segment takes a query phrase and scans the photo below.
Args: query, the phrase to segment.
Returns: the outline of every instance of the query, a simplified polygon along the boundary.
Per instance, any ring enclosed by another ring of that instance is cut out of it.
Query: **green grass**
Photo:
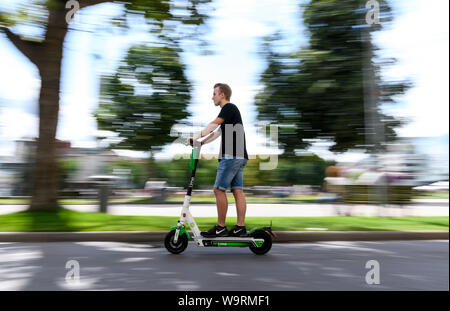
[[[55,212],[21,212],[4,215],[0,215],[0,232],[22,232],[89,231],[164,231],[177,224],[178,217],[146,216],[120,216],[98,213],[83,213],[62,209]],[[429,230],[449,230],[449,217],[343,217],[247,217],[246,222],[247,229],[258,226],[268,226],[272,220],[274,231],[302,231],[308,228],[325,228],[330,231],[406,231]],[[196,221],[201,230],[208,229],[216,223],[216,217],[197,217]],[[229,217],[226,225],[230,227],[236,223],[236,217]]]
[[[421,199],[449,199],[449,193],[434,193],[436,194],[423,195],[419,195],[414,197],[414,198]]]
[[[28,199],[15,199],[3,198],[1,199],[0,200],[0,205],[18,205],[29,204],[30,202],[30,200]]]

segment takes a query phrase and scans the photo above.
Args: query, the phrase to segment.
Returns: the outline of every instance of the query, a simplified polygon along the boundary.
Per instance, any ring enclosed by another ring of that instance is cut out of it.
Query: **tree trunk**
[[[41,49],[36,61],[41,77],[41,87],[39,101],[39,137],[37,143],[36,154],[33,172],[34,180],[30,210],[53,210],[59,208],[57,199],[58,187],[58,176],[56,134],[58,121],[61,67],[64,39],[67,32],[67,25],[65,19],[66,12],[63,6],[60,8],[53,8],[49,10],[49,21],[45,40],[42,45]]]
[[[63,45],[68,28],[66,16],[70,10],[65,8],[67,0],[46,1],[46,6],[49,12],[45,38],[40,42],[26,40],[15,34],[6,27],[0,27],[0,29],[22,54],[38,67],[41,79],[41,87],[39,99],[39,135],[32,172],[33,176],[32,195],[30,210],[53,210],[59,208],[57,200],[58,190],[58,175],[56,134],[58,122],[61,67],[63,52]],[[102,3],[111,2],[115,0],[84,0],[79,2],[79,9]],[[4,21],[0,13],[0,26]]]

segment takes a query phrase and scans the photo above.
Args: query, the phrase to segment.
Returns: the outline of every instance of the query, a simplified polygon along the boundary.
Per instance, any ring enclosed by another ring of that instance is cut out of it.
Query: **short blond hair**
[[[232,94],[232,90],[231,90],[230,86],[224,83],[216,83],[214,86],[214,88],[218,87],[221,93],[224,93],[225,97],[226,100],[230,100]]]

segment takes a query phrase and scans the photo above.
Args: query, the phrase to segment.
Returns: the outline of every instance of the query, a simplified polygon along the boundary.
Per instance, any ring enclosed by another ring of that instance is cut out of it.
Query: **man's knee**
[[[215,194],[216,195],[220,195],[224,193],[225,193],[225,191],[218,188],[214,188],[213,190]]]
[[[231,189],[231,192],[235,195],[243,195],[243,189],[237,188],[233,188],[235,189]]]

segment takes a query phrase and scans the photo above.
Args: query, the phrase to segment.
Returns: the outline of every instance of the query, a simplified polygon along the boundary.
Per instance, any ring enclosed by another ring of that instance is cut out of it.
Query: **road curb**
[[[280,231],[276,232],[277,237],[273,243],[306,242],[331,241],[377,241],[400,240],[449,240],[449,231],[344,231],[311,232],[301,231]],[[98,241],[121,242],[163,242],[167,231],[104,231],[100,232],[0,232],[0,242],[75,242]]]

